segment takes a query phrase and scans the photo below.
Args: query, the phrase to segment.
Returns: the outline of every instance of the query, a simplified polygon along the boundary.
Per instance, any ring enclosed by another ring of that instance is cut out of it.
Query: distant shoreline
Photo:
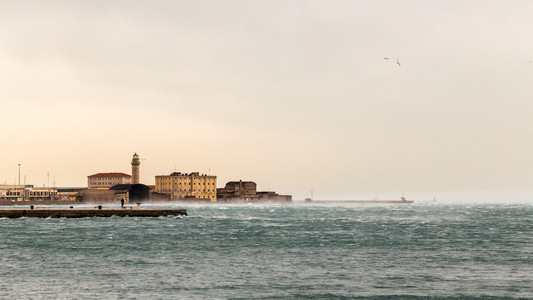
[[[415,202],[412,200],[313,200],[311,201],[303,201],[297,203],[299,204],[411,204]]]
[[[172,201],[152,202],[142,202],[144,206],[152,204],[156,205],[175,204],[185,205],[188,204],[206,204],[213,205],[236,204],[282,204],[286,205],[319,204],[323,205],[332,204],[411,204],[415,202],[412,200],[315,200],[307,201],[303,200],[289,201],[270,201],[266,200],[262,201],[238,201],[216,202],[203,201],[185,200],[170,200]],[[95,203],[71,201],[20,201],[14,202],[0,201],[0,206],[29,206],[33,205],[35,206],[58,205],[120,205],[120,202],[101,202]]]

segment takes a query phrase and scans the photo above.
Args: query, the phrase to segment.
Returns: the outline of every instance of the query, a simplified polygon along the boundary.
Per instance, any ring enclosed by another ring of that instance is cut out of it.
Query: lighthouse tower
[[[140,182],[140,161],[139,157],[136,152],[133,156],[132,163],[131,161],[132,169],[132,184],[139,184]]]

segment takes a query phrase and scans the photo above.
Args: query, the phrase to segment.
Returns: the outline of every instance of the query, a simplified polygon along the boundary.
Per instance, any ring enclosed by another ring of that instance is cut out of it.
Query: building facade
[[[79,192],[76,200],[85,203],[101,203],[120,204],[122,199],[126,203],[134,203],[149,202],[151,197],[151,192],[148,186],[141,184],[119,184],[107,189],[88,189]]]
[[[292,201],[292,196],[288,195],[280,195],[275,192],[271,191],[257,191],[257,184],[252,181],[241,181],[231,181],[227,183],[224,188],[217,189],[217,201],[222,203],[241,202],[288,202]]]
[[[9,201],[22,201],[26,199],[27,199],[26,194],[26,188],[28,188],[24,185],[0,185],[0,200]]]
[[[115,185],[120,184],[132,184],[132,176],[124,173],[116,173],[112,172],[110,173],[99,173],[88,176],[88,189],[107,189]]]
[[[0,201],[12,202],[31,201],[50,201],[59,200],[58,195],[58,191],[56,188],[46,187],[39,188],[32,185],[0,185]]]
[[[255,197],[257,194],[257,184],[252,181],[245,181],[239,180],[241,181],[233,181],[226,183],[225,188],[218,189],[218,193],[219,197]]]
[[[175,172],[168,175],[155,176],[155,193],[169,194],[172,200],[208,200],[215,202],[217,197],[216,176],[212,176],[204,174],[199,174],[198,172],[188,173]]]

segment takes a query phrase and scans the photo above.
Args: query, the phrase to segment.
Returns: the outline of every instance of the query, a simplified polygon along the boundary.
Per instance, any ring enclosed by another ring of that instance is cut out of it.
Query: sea
[[[284,205],[167,205],[158,207],[186,208],[189,216],[149,218],[124,217],[67,219],[40,219],[34,218],[0,219],[0,299],[533,299],[533,204],[477,203],[468,204],[422,203],[413,204],[329,205],[296,204]]]

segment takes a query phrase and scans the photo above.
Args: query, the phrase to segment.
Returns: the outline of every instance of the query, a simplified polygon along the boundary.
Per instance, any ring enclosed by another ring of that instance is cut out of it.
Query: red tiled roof
[[[112,172],[108,173],[99,173],[88,176],[89,177],[131,177],[133,176],[124,173],[116,172]]]

